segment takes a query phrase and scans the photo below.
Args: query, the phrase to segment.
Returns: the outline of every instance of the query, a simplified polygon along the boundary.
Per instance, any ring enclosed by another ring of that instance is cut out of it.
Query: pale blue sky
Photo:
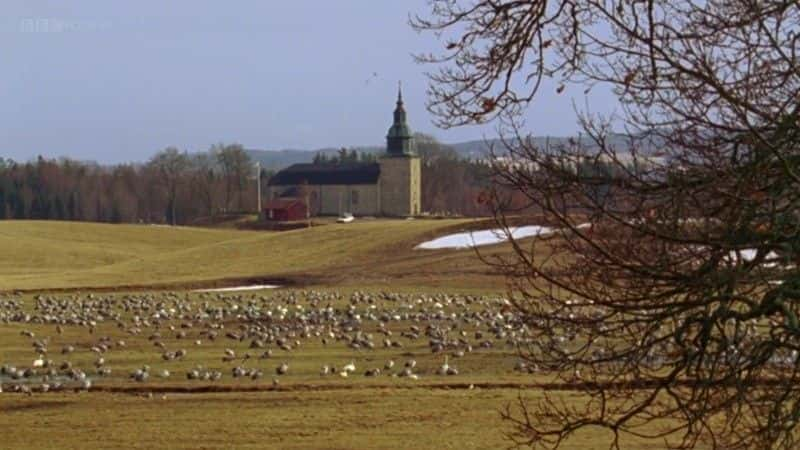
[[[414,63],[411,54],[438,48],[434,36],[417,34],[407,25],[408,13],[426,13],[426,0],[323,0],[291,1],[253,0],[221,1],[185,0],[181,1],[143,0],[129,2],[101,0],[4,0],[0,16],[0,156],[24,161],[40,154],[50,157],[63,156],[107,162],[142,161],[169,144],[191,151],[203,150],[215,142],[239,142],[249,148],[272,149],[381,144],[390,123],[397,83],[401,79],[412,129],[434,134],[446,143],[494,136],[494,126],[436,130],[424,106],[427,68]],[[577,131],[571,100],[585,103],[581,89],[557,97],[549,88],[527,114],[529,129],[537,134],[566,135]]]

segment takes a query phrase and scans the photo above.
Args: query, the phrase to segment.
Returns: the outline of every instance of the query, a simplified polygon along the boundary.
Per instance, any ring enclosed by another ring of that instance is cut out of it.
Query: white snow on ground
[[[267,289],[273,289],[278,288],[281,286],[273,285],[248,285],[246,286],[240,286],[223,288],[207,289],[195,290],[192,292],[230,292],[247,291]]]
[[[502,229],[491,229],[472,232],[464,232],[443,236],[420,244],[414,248],[427,250],[438,249],[461,249],[496,244],[508,241],[508,236],[506,231]],[[553,232],[552,228],[536,225],[531,226],[513,227],[508,230],[515,240],[533,236],[539,236]]]
[[[735,250],[730,252],[729,257],[733,262],[749,262],[754,260],[757,255],[758,249],[742,249],[740,250]],[[765,258],[764,267],[776,267],[779,255],[773,251],[771,251],[766,254]]]

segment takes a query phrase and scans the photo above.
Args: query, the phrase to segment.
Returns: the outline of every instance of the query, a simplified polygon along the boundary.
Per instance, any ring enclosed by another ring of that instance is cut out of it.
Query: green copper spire
[[[414,155],[416,152],[413,138],[413,134],[407,123],[407,119],[402,97],[401,85],[399,85],[396,107],[394,111],[394,121],[387,134],[387,153],[391,156],[401,156]]]

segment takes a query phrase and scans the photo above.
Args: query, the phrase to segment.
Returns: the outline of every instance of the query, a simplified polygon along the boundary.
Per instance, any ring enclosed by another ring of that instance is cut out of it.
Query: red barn
[[[270,201],[266,204],[264,209],[266,220],[279,221],[290,221],[307,219],[307,209],[305,204],[302,200],[294,198],[278,198]]]

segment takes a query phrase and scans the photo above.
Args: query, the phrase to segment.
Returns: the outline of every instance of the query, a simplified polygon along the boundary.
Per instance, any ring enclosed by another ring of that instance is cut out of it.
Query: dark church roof
[[[380,173],[380,167],[378,163],[343,163],[341,164],[295,164],[278,172],[269,180],[268,185],[272,186],[308,184],[313,185],[344,185],[377,184]]]

